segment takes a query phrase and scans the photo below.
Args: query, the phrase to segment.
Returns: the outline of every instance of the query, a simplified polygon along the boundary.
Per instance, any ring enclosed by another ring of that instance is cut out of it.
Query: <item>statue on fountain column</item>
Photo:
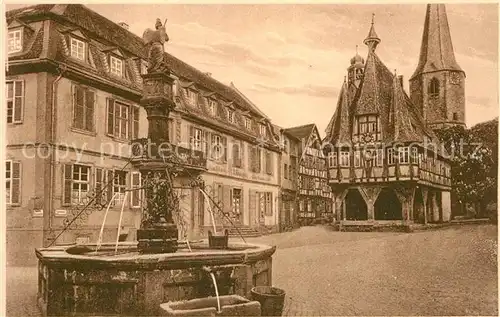
[[[163,25],[158,17],[155,25],[156,30],[146,29],[143,34],[143,39],[148,47],[148,59],[149,57],[148,73],[154,73],[163,72],[169,69],[164,61],[164,43],[169,41],[165,26],[167,19],[165,19],[165,23]]]

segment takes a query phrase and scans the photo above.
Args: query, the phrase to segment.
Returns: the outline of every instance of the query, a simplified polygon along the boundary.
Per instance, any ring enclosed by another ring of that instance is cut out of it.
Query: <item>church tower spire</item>
[[[374,26],[374,18],[375,14],[373,12],[372,14],[372,20],[371,25],[368,36],[365,39],[363,43],[368,46],[371,51],[375,51],[375,50],[377,46],[381,41],[377,34],[376,34]]]
[[[428,4],[425,19],[418,65],[410,80],[410,97],[414,105],[418,107],[429,127],[434,128],[453,125],[465,125],[465,89],[464,84],[465,74],[456,61],[446,11],[445,4]]]

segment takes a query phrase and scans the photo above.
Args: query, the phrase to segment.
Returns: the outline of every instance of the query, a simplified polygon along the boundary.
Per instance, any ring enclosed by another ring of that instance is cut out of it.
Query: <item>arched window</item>
[[[439,95],[439,82],[437,78],[432,78],[429,84],[428,91],[429,95],[433,97]]]

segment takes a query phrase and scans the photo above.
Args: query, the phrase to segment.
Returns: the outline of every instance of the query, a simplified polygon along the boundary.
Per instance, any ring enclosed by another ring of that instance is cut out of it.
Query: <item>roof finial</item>
[[[397,69],[394,69],[394,76],[398,75],[397,74]]]
[[[356,56],[358,53],[358,45],[356,45]]]
[[[346,76],[344,76],[344,84],[346,81]]]
[[[372,13],[372,21],[371,23],[373,26],[374,22],[375,13]]]

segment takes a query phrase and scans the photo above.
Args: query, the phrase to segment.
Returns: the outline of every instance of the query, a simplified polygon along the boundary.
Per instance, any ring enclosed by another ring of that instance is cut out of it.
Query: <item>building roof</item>
[[[9,62],[40,58],[46,58],[72,66],[89,74],[97,76],[135,93],[139,97],[142,93],[141,60],[147,60],[147,49],[143,39],[114,22],[80,4],[41,4],[8,11],[6,15],[9,23],[15,20],[23,21],[35,26],[23,47],[24,51],[9,56]],[[269,118],[233,84],[225,85],[214,78],[166,52],[163,58],[173,74],[178,77],[181,85],[193,85],[206,95],[210,93],[216,95],[223,105],[228,105],[235,110],[235,122],[230,124],[223,108],[218,106],[220,113],[214,118],[207,110],[204,98],[200,98],[199,107],[188,107],[185,98],[179,98],[177,104],[184,110],[207,121],[213,121],[225,126],[247,132],[254,136],[260,136],[258,124],[252,124],[252,130],[241,129],[244,125],[243,116],[249,116],[256,121],[268,125]],[[87,61],[83,63],[70,56],[69,43],[65,37],[66,33],[73,33],[88,40],[89,46]],[[124,60],[124,78],[119,78],[110,74],[107,58],[108,51],[112,51],[122,56]],[[50,32],[49,36],[44,36],[44,32]],[[46,53],[42,57],[44,46]]]
[[[288,134],[296,138],[301,139],[309,137],[309,135],[314,131],[312,130],[316,128],[315,124],[308,124],[300,126],[284,129],[284,133]]]
[[[455,58],[451,36],[445,8],[445,4],[428,4],[425,19],[420,53],[418,66],[411,78],[415,77],[422,73],[438,71],[439,70],[448,70],[463,71],[457,63]]]
[[[333,143],[351,143],[354,120],[356,116],[362,115],[375,114],[379,116],[383,142],[407,142],[414,141],[423,142],[425,138],[435,139],[434,133],[426,127],[423,118],[417,109],[412,103],[403,88],[402,79],[391,72],[380,59],[373,49],[369,48],[362,79],[357,89],[352,85],[348,86],[344,81],[337,104],[337,108],[327,129],[325,141]]]

